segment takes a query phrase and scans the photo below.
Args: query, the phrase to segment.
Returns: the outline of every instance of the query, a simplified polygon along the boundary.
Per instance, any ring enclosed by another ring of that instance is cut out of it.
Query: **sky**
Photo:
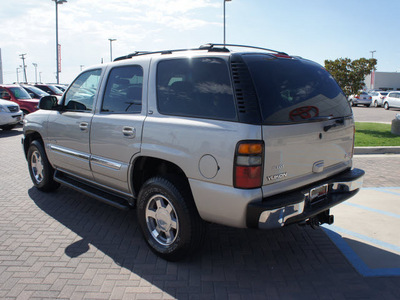
[[[373,54],[378,61],[377,71],[386,72],[400,71],[400,16],[400,0],[287,0],[283,1],[261,0],[233,0],[226,3],[226,43],[257,46],[273,49],[310,59],[322,65],[326,59],[333,60],[340,58],[358,59],[362,57],[371,58]],[[61,64],[60,83],[70,83],[84,67],[110,61],[110,38],[117,40],[112,43],[113,58],[137,51],[193,48],[208,43],[223,43],[223,0],[68,0],[68,2],[58,6],[59,40],[61,47]],[[52,83],[56,82],[56,41],[55,2],[50,0],[0,0],[1,23],[0,28],[0,42],[3,70],[3,83],[17,82],[17,70],[22,64],[20,54],[25,54],[25,61],[28,82],[35,82],[35,70],[33,63],[37,64],[37,81],[41,77],[42,82]],[[23,81],[23,75],[21,70],[18,79]]]

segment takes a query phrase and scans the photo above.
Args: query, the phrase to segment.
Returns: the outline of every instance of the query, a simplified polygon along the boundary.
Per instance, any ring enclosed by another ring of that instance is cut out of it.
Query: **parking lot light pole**
[[[109,40],[110,42],[110,60],[112,63],[112,42],[117,40],[115,39],[110,38]]]
[[[57,84],[59,84],[59,72],[60,74],[59,65],[59,61],[60,61],[59,56],[59,52],[58,33],[58,4],[62,4],[67,2],[67,0],[51,0],[55,2],[56,16],[56,63],[57,69],[56,76]]]
[[[25,55],[27,55],[26,53],[24,54],[20,54],[21,60],[22,58],[23,63],[21,67],[23,69],[24,81],[26,84],[27,82],[26,68],[27,66],[25,64]]]
[[[20,69],[18,66],[16,69],[17,81],[18,84],[19,82],[19,73]]]
[[[225,4],[226,2],[230,2],[232,0],[224,0],[223,11],[223,32],[224,30],[223,35],[224,35],[223,40],[224,47],[225,47],[226,41],[226,15],[225,11],[226,13]]]
[[[32,63],[35,69],[35,83],[37,83],[37,65],[38,67],[37,63]]]

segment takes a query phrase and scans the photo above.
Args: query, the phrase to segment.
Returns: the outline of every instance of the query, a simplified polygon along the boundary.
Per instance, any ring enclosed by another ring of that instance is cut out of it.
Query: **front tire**
[[[164,259],[170,261],[176,261],[181,259],[190,253],[195,251],[202,245],[205,235],[205,225],[203,221],[200,217],[195,206],[193,198],[187,185],[181,180],[173,178],[155,177],[146,181],[140,191],[137,206],[137,215],[139,224],[144,237],[147,243],[153,252]]]
[[[44,149],[42,145],[37,139],[30,144],[27,157],[29,170],[32,181],[36,188],[40,190],[45,192],[52,191],[58,188],[60,184],[53,180],[54,170],[50,164],[48,160]]]
[[[389,110],[390,107],[389,106],[388,102],[385,102],[384,104],[384,108],[385,110]]]

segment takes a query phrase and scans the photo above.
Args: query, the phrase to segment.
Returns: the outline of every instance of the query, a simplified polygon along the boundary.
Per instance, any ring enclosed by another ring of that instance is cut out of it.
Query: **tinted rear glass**
[[[344,94],[333,78],[324,68],[317,64],[309,61],[300,59],[278,58],[271,55],[253,54],[249,55],[243,55],[244,60],[249,68],[261,106],[263,124],[285,124],[306,122],[327,116],[340,117],[351,115],[351,109]]]
[[[157,101],[159,113],[170,115],[204,118],[228,120],[235,120],[237,119],[232,87],[227,62],[222,59],[209,57],[204,57],[200,58],[189,58],[166,60],[159,62],[157,70]]]

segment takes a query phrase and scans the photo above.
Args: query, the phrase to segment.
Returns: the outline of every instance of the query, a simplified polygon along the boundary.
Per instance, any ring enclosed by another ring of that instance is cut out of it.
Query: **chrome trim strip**
[[[91,163],[95,163],[95,164],[109,168],[116,170],[120,170],[122,166],[122,164],[114,161],[107,160],[103,158],[92,156],[90,159]]]
[[[81,159],[88,160],[89,160],[90,156],[90,155],[80,152],[64,148],[65,147],[62,147],[54,145],[50,145],[50,149],[53,151],[63,154],[76,157]]]

